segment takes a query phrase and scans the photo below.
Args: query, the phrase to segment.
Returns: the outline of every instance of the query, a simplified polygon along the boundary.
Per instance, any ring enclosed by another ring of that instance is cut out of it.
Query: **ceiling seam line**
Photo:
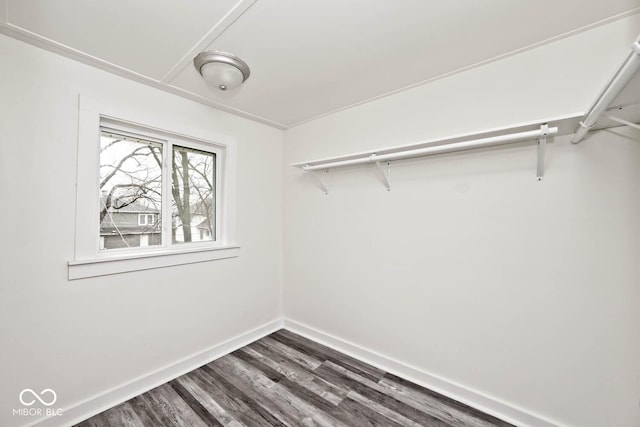
[[[167,84],[178,76],[192,61],[196,54],[211,44],[227,31],[237,20],[255,4],[257,0],[242,0],[222,18],[173,66],[159,81],[164,84]]]

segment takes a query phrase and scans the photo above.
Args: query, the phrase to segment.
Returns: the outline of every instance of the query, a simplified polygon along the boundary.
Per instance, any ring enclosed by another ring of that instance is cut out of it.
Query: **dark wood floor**
[[[479,427],[512,425],[474,409],[285,330],[281,330],[217,360],[78,424],[82,427],[158,426],[331,426],[466,426]]]

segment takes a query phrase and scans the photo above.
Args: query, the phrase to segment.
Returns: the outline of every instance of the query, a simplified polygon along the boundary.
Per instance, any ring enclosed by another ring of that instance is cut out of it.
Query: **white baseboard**
[[[56,427],[72,425],[163,384],[282,328],[286,329],[410,381],[521,427],[557,427],[559,424],[499,400],[393,359],[373,351],[351,343],[293,320],[279,318],[198,353],[194,354],[172,364],[81,402],[63,409],[63,415],[41,419],[31,424],[38,427]]]
[[[69,407],[63,408],[63,415],[59,416],[41,419],[32,424],[41,427],[55,427],[72,425],[81,421],[174,379],[186,373],[255,341],[283,327],[283,320],[279,318],[250,331],[241,334],[222,343],[187,357],[168,366],[162,368],[122,385]]]
[[[284,328],[288,330],[353,357],[390,373],[439,393],[518,426],[525,427],[558,427],[559,424],[504,402],[500,400],[408,365],[373,351],[351,343],[293,320],[284,318]]]

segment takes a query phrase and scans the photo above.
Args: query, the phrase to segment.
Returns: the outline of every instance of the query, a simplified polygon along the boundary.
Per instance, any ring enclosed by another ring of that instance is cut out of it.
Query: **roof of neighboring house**
[[[116,212],[137,213],[159,213],[159,209],[154,208],[145,206],[136,201],[135,201],[119,209],[115,209],[112,205],[109,209],[110,212]],[[101,208],[104,208],[106,202],[107,196],[101,196],[100,204]]]
[[[204,220],[199,223],[196,227],[198,228],[196,229],[210,230],[210,222],[205,218]]]
[[[153,224],[142,225],[138,225],[138,219],[134,217],[127,221],[122,214],[129,214],[135,216],[142,214],[160,214],[159,210],[146,206],[135,201],[119,209],[109,208],[108,213],[101,222],[100,227],[101,235],[107,235],[115,233],[130,234],[142,234],[155,233],[159,232],[160,226],[159,222],[155,219]],[[100,202],[103,209],[106,202],[106,196],[102,196]]]
[[[149,225],[138,225],[137,219],[130,223],[122,220],[122,216],[115,216],[115,218],[111,217],[111,215],[106,215],[100,225],[100,230],[101,234],[119,232],[123,234],[144,234],[160,232],[161,224],[157,221]]]

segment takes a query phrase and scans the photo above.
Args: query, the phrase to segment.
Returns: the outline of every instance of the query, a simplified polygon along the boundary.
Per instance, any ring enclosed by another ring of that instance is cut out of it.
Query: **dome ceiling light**
[[[231,91],[239,87],[245,81],[250,77],[250,68],[246,63],[236,56],[230,53],[215,51],[203,51],[194,60],[194,65],[205,81],[210,88],[220,91]]]

